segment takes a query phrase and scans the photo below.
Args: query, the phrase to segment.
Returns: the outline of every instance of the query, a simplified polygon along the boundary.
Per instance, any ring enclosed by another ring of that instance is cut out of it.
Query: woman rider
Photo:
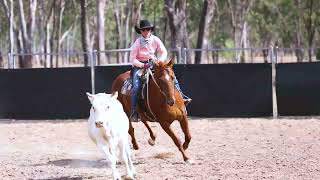
[[[151,33],[154,31],[154,26],[147,20],[141,20],[139,26],[135,26],[135,31],[141,35],[134,43],[131,48],[130,56],[130,60],[132,64],[133,68],[133,88],[131,100],[131,115],[130,117],[131,121],[136,122],[138,121],[138,114],[136,108],[138,97],[138,93],[140,85],[140,79],[138,75],[138,70],[142,68],[148,69],[152,66],[147,62],[152,61],[156,62],[161,61],[163,62],[167,60],[167,51],[164,45],[160,39],[156,36]],[[192,100],[183,94],[178,83],[177,79],[175,79],[175,86],[181,94],[184,99],[186,106]]]

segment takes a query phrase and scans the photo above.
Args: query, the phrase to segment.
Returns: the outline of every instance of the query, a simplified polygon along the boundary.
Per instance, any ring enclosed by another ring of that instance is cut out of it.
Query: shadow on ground
[[[83,180],[84,178],[82,177],[60,177],[58,178],[41,179],[36,179],[39,180]],[[85,178],[86,179],[87,179],[87,177]],[[30,180],[32,180],[31,178]]]
[[[104,160],[91,160],[73,159],[60,159],[62,160],[49,161],[45,164],[37,164],[33,166],[51,165],[53,165],[63,167],[80,168],[86,167],[91,168],[104,168],[108,167],[108,163]]]

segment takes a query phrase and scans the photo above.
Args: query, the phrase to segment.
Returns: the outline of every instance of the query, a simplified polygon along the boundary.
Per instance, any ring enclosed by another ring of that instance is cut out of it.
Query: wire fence
[[[269,48],[223,48],[193,49],[180,48],[168,49],[169,54],[168,58],[174,58],[176,63],[181,64],[215,64],[238,63],[283,63],[306,62],[314,62],[320,60],[320,48],[314,48],[310,49],[306,48],[283,48],[271,47]],[[24,68],[25,61],[30,61],[28,68],[47,68],[70,67],[77,67],[90,66],[91,61],[96,66],[130,64],[129,55],[130,57],[130,49],[112,49],[112,50],[84,52],[72,51],[68,51],[57,53],[9,53],[5,56],[1,56],[0,62],[1,60],[0,68],[9,69]]]

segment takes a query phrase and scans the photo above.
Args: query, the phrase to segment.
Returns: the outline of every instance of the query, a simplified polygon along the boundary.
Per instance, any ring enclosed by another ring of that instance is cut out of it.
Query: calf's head
[[[91,104],[92,105],[90,111],[90,117],[94,119],[94,122],[97,128],[102,128],[105,124],[108,119],[112,118],[112,109],[115,108],[116,105],[113,103],[117,102],[113,100],[118,98],[118,93],[117,91],[112,94],[100,93],[93,95],[95,94],[86,93]]]

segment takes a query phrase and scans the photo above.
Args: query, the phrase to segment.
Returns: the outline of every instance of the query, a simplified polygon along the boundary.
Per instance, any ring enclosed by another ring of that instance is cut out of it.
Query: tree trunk
[[[317,20],[313,17],[317,17],[316,10],[314,9],[317,9],[316,2],[313,1],[315,0],[309,0],[305,2],[306,4],[307,15],[304,20],[305,27],[307,34],[308,52],[308,58],[310,63],[312,60],[312,53],[313,43],[315,35],[316,29],[317,28],[316,25],[317,24],[315,21]],[[318,26],[320,25],[320,22],[318,22]],[[297,1],[301,2],[299,0]],[[319,19],[319,15],[318,17]]]
[[[23,53],[23,45],[21,31],[20,29],[16,29],[15,31],[15,35],[16,39],[14,40],[16,40],[17,50],[18,53]],[[23,62],[24,59],[23,56],[19,55],[21,56],[15,57],[13,58],[18,58],[18,64],[20,67],[20,62]]]
[[[233,33],[235,45],[236,48],[248,48],[249,43],[247,37],[248,25],[245,17],[248,13],[254,1],[250,0],[244,0],[240,1],[236,0],[227,0],[230,11],[233,30]],[[236,60],[238,63],[241,62],[245,62],[248,56],[248,52],[246,51],[238,52],[237,50],[236,55]]]
[[[82,48],[84,52],[91,53],[91,48],[89,46],[90,41],[89,36],[89,26],[87,20],[87,11],[86,13],[87,5],[87,0],[82,0],[80,1],[81,9],[81,32]],[[88,54],[84,54],[84,65],[87,66],[89,65],[89,57],[92,57]]]
[[[302,62],[303,60],[302,42],[302,38],[301,23],[301,17],[302,13],[301,8],[301,1],[299,0],[295,0],[295,4],[297,11],[298,14],[294,21],[296,27],[294,31],[295,33],[294,39],[295,53],[297,58],[297,62]]]
[[[54,45],[55,40],[55,36],[57,29],[57,14],[56,16],[57,8],[57,0],[53,0],[52,19],[52,30],[50,35],[49,44],[50,51],[52,54],[55,50]],[[50,67],[53,68],[54,66],[54,62],[53,55],[51,55],[50,58]]]
[[[117,31],[116,38],[116,49],[118,49],[122,48],[122,44],[123,40],[121,39],[123,38],[122,33],[123,28],[122,27],[122,14],[120,9],[121,7],[119,5],[119,0],[115,0],[114,5],[114,16],[116,24],[116,33]],[[120,55],[117,51],[117,57],[116,59],[117,63],[120,63]]]
[[[20,61],[19,63],[21,68],[31,68],[33,63],[32,62],[32,55],[29,54],[32,53],[33,38],[35,23],[35,12],[37,8],[37,0],[30,0],[30,12],[27,25],[24,12],[24,8],[23,1],[21,0],[19,0],[19,15],[21,31],[22,35],[23,49],[23,53],[24,53],[28,54],[24,56],[23,61]]]
[[[15,34],[14,32],[16,28],[16,25],[14,19],[14,13],[13,9],[14,9],[13,1],[11,0],[10,1],[10,7],[9,24],[9,36],[10,42],[9,49],[9,53],[12,55],[12,54],[14,51],[15,38],[14,34]],[[10,55],[10,60],[8,56],[8,66],[13,68],[13,62],[14,58],[15,57],[11,56]],[[12,65],[9,65],[10,64]]]
[[[0,49],[0,68],[4,68],[4,62],[2,54],[2,51]]]
[[[204,0],[202,13],[199,26],[199,29],[197,41],[197,49],[202,49],[204,44],[204,43],[208,44],[209,32],[208,30],[207,30],[211,23],[213,18],[215,8],[216,0]],[[195,54],[195,64],[199,64],[201,63],[202,51],[196,51]]]
[[[106,59],[105,56],[105,31],[105,18],[104,13],[107,1],[108,0],[98,0],[96,1],[97,17],[97,33],[98,51],[98,64],[99,64]]]
[[[60,51],[61,47],[60,42],[61,35],[62,21],[64,11],[65,7],[65,1],[63,0],[59,0],[57,16],[58,23],[57,21],[56,35],[55,40],[56,40],[55,44],[56,42],[56,51],[57,55],[56,56],[56,67],[59,67]],[[63,63],[64,62],[60,63],[63,64]]]
[[[48,55],[52,52],[51,41],[52,36],[51,34],[52,30],[50,31],[51,28],[50,27],[52,26],[53,22],[52,23],[54,16],[53,18],[53,14],[55,7],[55,0],[53,0],[51,3],[48,13],[48,14],[45,15],[44,33],[44,51],[47,55],[45,56],[44,67],[49,68],[47,67],[52,67],[52,63],[50,63],[52,59],[52,55]],[[39,1],[41,2],[43,3],[43,1]],[[43,5],[42,3],[43,7],[44,7],[44,3]]]
[[[130,27],[132,12],[132,8],[133,4],[132,0],[126,0],[126,5],[125,9],[123,13],[124,18],[123,21],[123,28],[122,33],[124,34],[124,38],[122,38],[122,47],[120,48],[128,48],[130,45]],[[125,52],[122,56],[121,55],[122,59],[120,63],[127,63],[129,58],[129,53]]]
[[[132,26],[133,26],[137,25],[140,20],[141,16],[141,10],[143,3],[144,5],[144,0],[140,0],[137,5],[132,6],[132,18],[131,23],[132,21]],[[132,44],[136,39],[136,35],[137,35],[135,31],[136,30],[132,31],[131,38],[131,43],[129,44]]]
[[[171,46],[172,48],[176,48],[180,47],[190,49],[189,42],[187,28],[186,4],[186,0],[165,0],[165,7],[169,21],[169,25],[171,33]],[[190,56],[187,52],[186,54],[182,54],[182,58],[186,58],[186,63],[188,64],[192,63],[191,60]]]
[[[14,20],[13,1],[11,0],[9,0],[9,5],[7,1],[8,0],[2,0],[1,2],[2,6],[4,9],[9,26],[9,42],[10,40],[9,47],[9,54],[12,54],[14,50],[15,39],[14,32],[16,28],[15,22]],[[11,56],[9,57],[8,58],[8,67],[11,68],[12,68],[13,62],[12,63],[13,57]],[[0,61],[1,67],[5,67],[2,65],[4,65],[3,58],[1,58]]]
[[[39,21],[38,26],[39,32],[39,46],[37,51],[36,52],[44,53],[45,51],[46,36],[45,35],[45,28],[44,28],[46,24],[45,25],[46,19],[46,9],[45,2],[41,1],[39,1]],[[45,61],[46,57],[44,54],[43,56],[39,56],[40,60],[40,65],[43,67],[45,65]]]

